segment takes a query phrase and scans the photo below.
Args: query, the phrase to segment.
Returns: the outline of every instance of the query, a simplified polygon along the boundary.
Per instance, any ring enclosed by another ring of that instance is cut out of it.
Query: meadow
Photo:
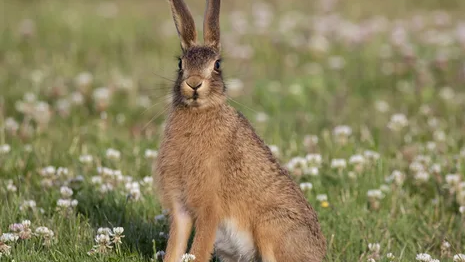
[[[221,19],[225,77],[230,103],[244,114],[300,186],[317,212],[328,243],[327,261],[465,261],[465,18],[465,2],[461,0],[384,1],[290,0],[248,1],[223,1]],[[152,188],[151,165],[156,158],[180,51],[179,43],[167,1],[150,0],[114,1],[2,0],[0,30],[0,261],[156,261],[161,258],[166,244],[168,228],[167,219]],[[186,0],[201,31],[204,1]]]

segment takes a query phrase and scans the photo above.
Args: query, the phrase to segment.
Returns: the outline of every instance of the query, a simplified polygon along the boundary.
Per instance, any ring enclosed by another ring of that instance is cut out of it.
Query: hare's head
[[[171,8],[175,24],[181,43],[182,54],[179,58],[179,65],[178,77],[174,87],[174,103],[194,108],[208,108],[216,106],[222,103],[226,100],[225,91],[221,70],[220,43],[220,29],[219,24],[220,0],[207,0],[203,26],[204,45],[197,43],[197,34],[193,18],[187,6],[183,0],[170,0]]]

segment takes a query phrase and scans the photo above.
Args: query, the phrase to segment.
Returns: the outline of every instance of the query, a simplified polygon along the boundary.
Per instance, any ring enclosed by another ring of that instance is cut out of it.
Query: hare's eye
[[[220,60],[217,60],[215,63],[214,68],[215,70],[219,70],[220,68]]]
[[[178,62],[178,67],[180,71],[182,68],[182,59],[179,59]]]

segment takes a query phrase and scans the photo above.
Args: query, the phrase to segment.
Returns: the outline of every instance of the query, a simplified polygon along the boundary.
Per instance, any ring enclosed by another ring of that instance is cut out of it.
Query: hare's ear
[[[204,41],[205,45],[212,47],[220,51],[221,46],[220,43],[220,27],[219,23],[220,7],[220,0],[206,0],[206,7],[204,17],[203,29]]]
[[[173,17],[176,28],[181,41],[181,46],[184,52],[190,47],[196,44],[197,38],[197,32],[196,32],[194,20],[186,4],[183,0],[169,0],[170,2]]]

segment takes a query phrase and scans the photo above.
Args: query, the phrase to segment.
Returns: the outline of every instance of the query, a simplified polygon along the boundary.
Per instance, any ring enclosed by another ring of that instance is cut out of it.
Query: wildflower
[[[121,155],[120,151],[117,150],[112,148],[108,148],[110,149],[107,149],[106,153],[106,157],[113,160],[119,160],[121,156]]]
[[[25,200],[22,204],[21,203],[20,210],[23,211],[27,209],[32,209],[33,211],[36,207],[36,202],[33,200]]]
[[[309,182],[304,182],[306,183],[300,183],[300,187],[302,191],[307,191],[308,189],[308,191],[312,189],[313,188],[313,184]]]
[[[75,79],[75,84],[80,87],[84,87],[88,86],[92,83],[93,79],[93,77],[91,73],[87,72],[83,72],[79,74],[78,74]]]
[[[441,257],[450,257],[451,253],[450,255],[450,250],[451,244],[448,242],[444,240],[441,245]]]
[[[91,183],[94,184],[100,184],[104,181],[103,180],[101,176],[92,176],[91,179]]]
[[[419,161],[415,161],[413,162],[409,165],[409,169],[414,172],[420,172],[425,170],[425,168],[422,163],[418,162]]]
[[[6,131],[11,132],[9,133],[14,133],[18,131],[19,127],[19,125],[17,121],[13,118],[12,117],[8,117],[7,119],[6,117],[4,124]]]
[[[335,136],[336,140],[339,144],[343,145],[347,143],[348,139],[352,133],[352,129],[349,126],[343,125],[339,126],[336,126],[333,131],[333,135]]]
[[[323,202],[328,200],[328,198],[326,194],[318,194],[316,197],[318,201]]]
[[[238,97],[241,93],[244,87],[244,85],[242,81],[239,79],[235,78],[233,79],[229,79],[227,82],[227,86],[228,94],[232,97]]]
[[[53,166],[48,166],[44,168],[40,171],[40,174],[43,176],[51,176],[56,174],[56,168]]]
[[[66,186],[62,186],[60,189],[60,194],[61,192],[62,197],[67,198],[71,197],[73,194],[73,190],[70,188]]]
[[[456,254],[455,256],[454,254],[453,261],[456,262],[465,262],[465,254]]]
[[[276,155],[274,156],[278,157],[280,156],[280,152],[279,148],[275,145],[270,145],[268,146],[273,155]]]
[[[260,113],[257,113],[256,117],[256,121],[260,123],[263,123],[268,121],[269,117],[266,113],[262,112],[258,112]]]
[[[95,246],[94,247],[95,252],[100,253],[106,253],[111,249],[112,249],[111,243],[110,236],[106,234],[98,234],[94,239],[97,245]]]
[[[145,176],[140,183],[142,185],[151,185],[153,182],[153,177],[151,176]]]
[[[149,159],[153,159],[157,158],[158,154],[158,151],[150,149],[146,149],[148,150],[145,150],[145,158]]]
[[[308,164],[315,166],[320,166],[322,162],[322,158],[320,154],[307,154],[305,158],[307,160]]]
[[[372,258],[370,258],[366,261],[369,262],[376,262],[376,260]]]
[[[445,177],[445,179],[446,183],[450,186],[455,186],[459,184],[460,180],[460,175],[456,174],[447,174]]]
[[[57,206],[60,208],[64,209],[77,206],[78,202],[77,200],[73,199],[74,200],[66,199],[59,199],[57,202]]]
[[[380,244],[378,243],[369,243],[368,246],[369,251],[373,252],[374,253],[379,253],[380,249]]]
[[[437,174],[441,172],[441,165],[440,165],[436,163],[434,164],[430,167],[430,171],[433,173],[436,173]]]
[[[388,192],[392,189],[387,185],[384,184],[380,186],[380,190],[383,192]]]
[[[17,191],[17,187],[14,185],[12,180],[8,180],[6,189],[7,189],[8,192],[15,192]]]
[[[126,236],[122,235],[123,231],[124,233],[124,228],[122,227],[115,227],[117,228],[113,228],[113,237],[112,242],[115,244],[120,244],[123,242],[120,240]]]
[[[379,100],[375,102],[375,106],[376,110],[382,113],[384,113],[388,111],[389,111],[390,106],[389,105],[386,101]]]
[[[196,259],[195,255],[189,254],[184,254],[181,259],[182,262],[190,262],[195,260]]]
[[[110,228],[106,227],[100,227],[99,229],[98,227],[97,234],[102,235],[100,234],[108,235],[112,235],[112,230]]]
[[[3,233],[0,237],[0,242],[8,243],[9,242],[16,242],[19,238],[19,236],[15,234],[11,233]]]
[[[308,167],[303,170],[304,175],[317,176],[318,176],[319,172],[319,169],[316,167]]]
[[[0,242],[0,259],[3,255],[8,256],[11,254],[11,246],[9,246],[6,244],[2,242]]]
[[[347,164],[346,160],[344,159],[332,159],[331,164],[331,168],[342,170],[342,169],[346,168]]]
[[[381,190],[377,189],[372,189],[374,190],[369,190],[367,193],[367,197],[373,199],[381,199],[385,196],[384,195]]]
[[[388,259],[395,259],[395,256],[391,253],[387,253],[386,256]]]
[[[319,140],[317,136],[315,135],[306,135],[304,138],[304,139],[303,143],[306,148],[311,148],[311,147],[316,145],[318,144],[318,140]]]
[[[436,130],[433,134],[434,139],[437,141],[442,142],[446,140],[446,133],[445,135],[444,131],[440,130]]]
[[[69,172],[68,168],[60,167],[58,167],[56,174],[59,176],[65,175],[66,177],[69,173]]]
[[[365,158],[361,155],[354,155],[350,157],[349,162],[350,164],[354,166],[355,170],[359,172],[362,171],[363,167],[363,165],[365,162]]]
[[[430,177],[429,173],[428,173],[424,171],[420,171],[418,172],[414,175],[414,179],[419,182],[424,182],[428,181]]]
[[[36,234],[44,239],[44,241],[43,245],[48,247],[49,246],[53,243],[52,242],[54,236],[54,232],[48,228],[46,227],[41,226],[41,227],[36,228],[35,232]]]
[[[327,201],[322,201],[321,203],[321,207],[325,208],[329,207],[329,202]]]
[[[416,256],[416,260],[419,261],[430,262],[428,261],[432,260],[432,258],[429,254],[423,253],[418,254]]]
[[[465,214],[465,206],[460,206],[459,208],[459,212],[462,214]]]
[[[388,128],[394,131],[398,131],[407,126],[408,125],[408,121],[405,115],[403,114],[396,114],[392,115],[389,123],[388,124]]]
[[[2,144],[4,145],[0,145],[0,155],[9,153],[11,150],[11,149],[10,145],[6,144]]]
[[[374,161],[378,160],[380,158],[380,154],[374,151],[369,150],[365,150],[363,154],[366,159]]]

